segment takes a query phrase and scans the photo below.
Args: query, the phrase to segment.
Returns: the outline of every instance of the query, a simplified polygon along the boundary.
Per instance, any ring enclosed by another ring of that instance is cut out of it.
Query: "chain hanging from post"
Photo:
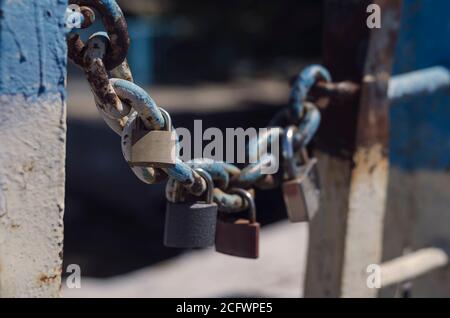
[[[123,13],[115,0],[69,0],[70,5],[79,5],[82,18],[81,28],[89,27],[95,19],[93,8],[101,15],[106,32],[96,32],[84,43],[76,32],[69,33],[67,40],[69,58],[77,65],[83,69],[93,94],[96,107],[107,125],[121,137],[123,154],[126,161],[130,162],[130,133],[138,125],[131,125],[139,120],[141,129],[147,131],[168,129],[175,132],[174,127],[166,127],[171,117],[157,105],[147,92],[133,82],[133,77],[126,59],[130,42],[127,26]],[[270,123],[269,127],[279,129],[268,129],[267,133],[250,140],[247,149],[248,158],[253,162],[242,170],[232,164],[208,159],[194,159],[184,163],[180,158],[175,158],[174,164],[166,167],[129,166],[140,180],[148,184],[153,184],[169,180],[166,189],[166,195],[169,201],[174,197],[177,183],[181,185],[190,193],[197,196],[201,195],[208,189],[205,180],[195,170],[202,169],[210,175],[214,183],[213,197],[222,212],[234,213],[247,209],[247,203],[237,194],[229,193],[231,188],[237,187],[247,189],[254,187],[267,189],[279,186],[282,179],[282,173],[271,175],[261,173],[262,168],[278,160],[279,156],[269,152],[261,153],[261,145],[269,145],[274,138],[280,139],[284,132],[284,128],[293,125],[299,127],[293,141],[295,150],[306,147],[318,129],[321,117],[318,108],[307,100],[311,89],[318,83],[330,83],[331,77],[327,70],[320,65],[312,65],[299,74],[294,83],[288,107],[280,111]],[[178,138],[176,138],[176,153],[178,153]]]

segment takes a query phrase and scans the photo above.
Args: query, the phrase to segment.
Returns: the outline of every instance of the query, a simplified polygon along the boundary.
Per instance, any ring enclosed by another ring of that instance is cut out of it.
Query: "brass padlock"
[[[256,209],[253,197],[249,192],[242,189],[231,189],[229,193],[234,193],[239,195],[246,201],[248,205],[249,219],[229,219],[222,215],[217,221],[215,247],[217,252],[244,258],[259,258],[259,236],[260,224],[256,222]]]
[[[182,190],[178,182],[176,189],[175,202],[168,201],[166,215],[164,237],[164,245],[168,247],[185,248],[200,248],[214,245],[215,237],[218,207],[213,201],[213,182],[210,175],[202,169],[194,169],[206,182],[207,186],[207,192],[205,201],[199,201],[198,199],[192,200],[180,190]]]
[[[283,138],[283,157],[287,174],[287,178],[282,187],[284,200],[287,211],[288,217],[291,222],[306,222],[311,220],[315,215],[319,209],[320,205],[320,183],[317,168],[317,158],[310,159],[305,148],[301,149],[302,164],[297,165],[293,145],[293,140],[296,129],[293,125],[285,131]]]
[[[162,168],[173,167],[176,162],[176,134],[172,129],[172,125],[170,116],[164,109],[159,108],[165,120],[165,130],[155,130],[147,131],[139,117],[135,117],[131,131],[131,151],[129,165],[134,166],[155,167]]]

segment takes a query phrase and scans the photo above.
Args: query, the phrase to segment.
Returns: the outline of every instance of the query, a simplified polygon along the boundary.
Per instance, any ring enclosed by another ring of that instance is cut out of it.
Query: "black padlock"
[[[216,251],[221,253],[244,258],[259,258],[259,236],[260,224],[256,222],[256,209],[253,197],[249,192],[242,189],[233,189],[229,192],[239,194],[248,203],[249,219],[238,219],[232,220],[224,218],[220,218],[217,222],[216,239]]]
[[[185,248],[201,248],[214,245],[217,219],[218,207],[213,201],[213,182],[210,175],[202,169],[194,169],[206,181],[207,187],[207,192],[205,201],[186,199],[186,201],[181,201],[181,196],[177,196],[175,202],[168,201],[166,214],[164,238],[164,245],[168,247]],[[176,191],[182,190],[178,183]]]

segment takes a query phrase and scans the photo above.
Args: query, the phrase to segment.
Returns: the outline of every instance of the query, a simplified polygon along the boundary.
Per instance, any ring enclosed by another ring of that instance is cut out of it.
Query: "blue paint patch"
[[[434,94],[396,101],[391,104],[390,116],[391,120],[390,159],[392,165],[410,171],[422,169],[431,170],[445,170],[450,169],[450,94],[448,90],[435,92]],[[405,0],[401,27],[394,65],[394,74],[400,74],[438,65],[450,68],[450,42],[447,37],[450,32],[450,21],[448,17],[450,10],[450,1]]]
[[[113,18],[116,19],[118,19],[122,17],[122,12],[119,6],[115,0],[106,0],[102,1],[105,7]]]
[[[64,22],[64,16],[67,5],[67,0],[4,1],[0,0],[0,94],[22,94],[28,97],[36,97],[42,94],[51,93],[60,93],[65,98],[65,83],[67,64],[67,53]]]

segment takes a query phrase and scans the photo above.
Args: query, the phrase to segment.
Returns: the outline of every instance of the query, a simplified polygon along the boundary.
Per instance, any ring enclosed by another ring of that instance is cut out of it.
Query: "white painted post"
[[[0,297],[57,297],[59,293],[62,267],[64,193],[65,171],[66,106],[65,101],[66,57],[65,36],[63,26],[64,13],[68,3],[58,0],[32,0],[27,1],[0,1],[0,8],[0,106]]]

